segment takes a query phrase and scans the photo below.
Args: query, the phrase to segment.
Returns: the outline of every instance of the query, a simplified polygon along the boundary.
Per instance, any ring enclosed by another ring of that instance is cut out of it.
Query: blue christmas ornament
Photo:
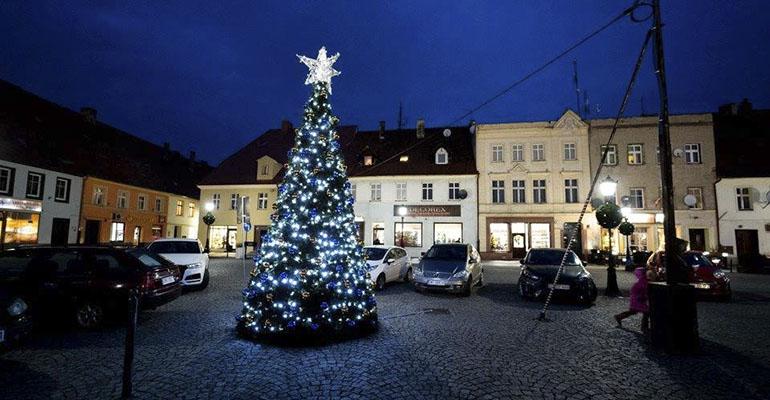
[[[316,323],[312,323],[310,326],[312,330],[317,330],[319,327],[320,326]]]
[[[324,302],[320,303],[320,305],[321,309],[325,309],[324,310],[328,309],[328,304],[327,302]]]
[[[296,324],[296,321],[292,320],[287,323],[287,327],[290,328],[295,328]]]
[[[287,279],[288,275],[286,272],[282,272],[279,276],[279,280]]]

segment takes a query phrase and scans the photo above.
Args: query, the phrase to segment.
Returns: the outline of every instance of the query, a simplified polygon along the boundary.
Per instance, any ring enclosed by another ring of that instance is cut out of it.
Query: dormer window
[[[269,169],[269,165],[264,165],[262,169],[262,175],[268,175],[270,171]]]
[[[369,156],[364,156],[364,164],[365,166],[369,166],[373,165],[373,156]]]
[[[400,162],[408,162],[409,158],[409,156],[407,155],[403,155],[401,156],[400,157]]]
[[[439,165],[448,164],[448,153],[444,148],[440,148],[436,151],[435,156],[435,164],[441,164]]]

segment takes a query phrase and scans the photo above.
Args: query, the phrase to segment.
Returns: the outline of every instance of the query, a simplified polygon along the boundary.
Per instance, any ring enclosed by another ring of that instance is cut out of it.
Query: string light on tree
[[[332,113],[328,98],[331,93],[331,78],[341,74],[331,67],[340,55],[328,56],[323,46],[315,59],[297,56],[310,69],[305,84],[313,86],[313,92],[305,107],[302,127],[296,130],[294,146],[289,153],[284,180],[279,186],[277,199],[271,216],[272,224],[255,259],[255,267],[251,274],[251,280],[243,291],[244,300],[238,326],[240,332],[254,338],[293,338],[343,336],[353,333],[371,331],[377,327],[377,308],[361,246],[357,240],[351,191],[336,132],[337,119]]]

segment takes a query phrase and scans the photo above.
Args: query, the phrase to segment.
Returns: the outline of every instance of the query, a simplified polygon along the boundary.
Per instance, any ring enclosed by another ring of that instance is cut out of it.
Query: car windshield
[[[706,257],[699,253],[687,253],[683,256],[688,265],[695,267],[714,267],[711,261]]]
[[[197,254],[201,252],[197,242],[189,241],[158,241],[149,245],[148,249],[153,252],[159,254]]]
[[[379,260],[383,258],[386,252],[386,249],[380,248],[368,247],[364,249],[366,258],[369,260]]]
[[[163,259],[159,256],[142,249],[133,249],[126,252],[141,262],[144,266],[152,268],[159,267],[163,265]]]
[[[526,260],[526,265],[560,265],[565,252],[564,250],[550,249],[545,249],[541,250],[530,250]],[[570,251],[565,261],[565,265],[578,265],[579,263],[576,255]]]
[[[454,260],[460,260],[465,261],[467,256],[467,246],[462,246],[442,245],[440,246],[434,246],[430,248],[428,252],[424,255],[423,259],[431,259]]]

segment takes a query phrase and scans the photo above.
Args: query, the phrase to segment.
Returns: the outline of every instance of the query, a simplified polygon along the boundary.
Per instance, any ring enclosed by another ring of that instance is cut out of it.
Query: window
[[[737,188],[736,191],[738,206],[738,210],[753,210],[751,199],[751,188]]]
[[[403,247],[422,247],[422,223],[404,223],[398,222],[395,223],[394,236],[394,242],[399,244],[403,243]]]
[[[565,203],[578,203],[578,179],[567,179],[563,182],[565,182]]]
[[[702,209],[703,207],[703,197],[702,188],[698,187],[688,187],[687,190],[687,194],[690,195],[694,196],[696,200],[696,202],[694,206],[690,207],[692,209]]]
[[[155,201],[155,212],[161,213],[162,211],[163,213],[163,200],[160,198],[156,198]]]
[[[407,155],[402,155],[401,157],[400,155],[399,161],[402,162],[408,162],[409,160],[409,156]]]
[[[492,203],[500,204],[505,203],[505,186],[503,180],[492,180]]]
[[[370,200],[374,202],[377,201],[381,201],[381,184],[377,183],[378,184],[372,184],[370,185],[371,193],[371,198]]]
[[[71,180],[66,178],[57,177],[56,179],[54,200],[58,202],[69,202]]]
[[[700,144],[689,143],[684,145],[685,157],[685,162],[688,164],[701,164],[701,155]]]
[[[0,166],[0,194],[11,196],[13,195],[13,190],[15,170],[14,168]]]
[[[515,203],[526,203],[525,196],[525,180],[512,180],[513,193],[512,202]]]
[[[140,210],[145,210],[146,208],[146,195],[139,194],[137,198],[137,208]]]
[[[183,214],[183,212],[184,204],[182,200],[178,200],[176,201],[175,214],[177,216],[182,216]]]
[[[434,244],[451,243],[462,243],[462,223],[434,223]]]
[[[396,201],[406,201],[407,199],[407,184],[405,183],[396,183]]]
[[[448,164],[448,153],[444,148],[440,148],[436,151],[435,158],[435,163],[438,164]]]
[[[546,203],[546,180],[533,180],[533,203]]]
[[[430,201],[433,200],[433,184],[431,183],[423,183],[422,186],[422,200],[426,201]]]
[[[189,203],[188,204],[188,217],[194,217],[195,215],[195,207],[196,209],[195,203],[191,202]]]
[[[630,188],[630,202],[629,207],[637,209],[644,209],[644,188]]]
[[[128,208],[128,193],[125,191],[119,190],[117,193],[117,207],[120,208]]]
[[[104,206],[105,204],[105,192],[106,192],[105,188],[101,187],[95,187],[93,188],[92,199],[92,204]]]
[[[601,151],[603,155],[606,149],[606,157],[603,165],[617,165],[618,160],[617,157],[617,146],[613,144],[611,145],[601,145]]]
[[[120,242],[124,241],[124,236],[125,224],[122,222],[112,222],[111,226],[110,235],[110,241],[116,242]]]
[[[231,209],[233,210],[237,209],[238,205],[238,202],[239,194],[235,193],[232,193],[231,196]]]
[[[460,183],[458,182],[450,182],[449,185],[449,200],[460,200]]]
[[[565,143],[564,146],[564,160],[576,160],[576,144],[574,143]]]
[[[542,144],[533,144],[532,147],[532,151],[533,155],[532,157],[533,161],[543,161],[545,160],[544,153],[544,145]]]
[[[355,184],[351,184],[351,195],[354,201],[355,201],[357,194],[357,185]]]
[[[263,210],[268,208],[268,194],[266,193],[258,193],[258,199],[257,208]]]
[[[27,180],[26,197],[36,199],[42,199],[43,195],[44,178],[44,174],[29,172]]]
[[[214,193],[212,196],[212,202],[216,210],[219,210],[220,208],[221,195],[218,193]]]
[[[373,165],[373,156],[364,156],[364,164],[365,166],[369,166]]]
[[[503,162],[503,146],[501,145],[493,145],[492,148],[492,157],[491,161],[494,162]]]
[[[264,165],[262,169],[262,175],[269,175],[269,170],[270,166],[268,165]]]
[[[524,161],[524,146],[521,144],[514,144],[512,147],[512,161],[516,162],[520,162]]]
[[[643,164],[644,160],[643,155],[643,144],[629,144],[627,147],[627,161],[629,165],[639,165]]]

